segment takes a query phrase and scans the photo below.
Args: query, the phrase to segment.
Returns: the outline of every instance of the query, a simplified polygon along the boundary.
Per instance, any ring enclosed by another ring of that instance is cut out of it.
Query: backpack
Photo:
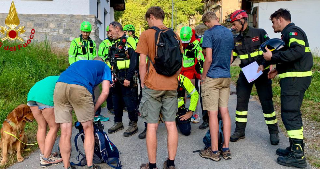
[[[221,150],[224,142],[223,129],[223,124],[222,120],[220,116],[218,116],[219,129],[218,134],[218,150]],[[210,147],[211,147],[211,139],[210,130],[208,130],[205,135],[203,139],[203,143],[205,144],[205,148],[203,149],[206,149]]]
[[[119,157],[119,153],[120,154],[117,148],[110,140],[107,135],[103,130],[104,126],[102,125],[100,121],[93,122],[94,126],[94,132],[95,144],[94,149],[93,164],[97,164],[105,162],[106,163],[113,168],[117,169],[121,169],[121,163]],[[75,122],[75,126],[79,131],[80,132],[76,135],[74,139],[76,151],[79,153],[76,159],[78,163],[71,162],[71,165],[85,166],[86,164],[86,158],[85,153],[80,150],[79,147],[80,149],[79,143],[83,144],[84,140],[84,133],[83,128],[80,122]]]
[[[156,54],[154,64],[152,61],[150,57],[148,55],[148,61],[150,61],[154,67],[157,73],[163,75],[167,76],[171,76],[175,74],[182,66],[182,62],[183,54],[181,53],[180,46],[180,42],[177,37],[173,30],[169,28],[167,29],[159,29],[159,28],[155,26],[150,28],[156,30],[155,36]]]

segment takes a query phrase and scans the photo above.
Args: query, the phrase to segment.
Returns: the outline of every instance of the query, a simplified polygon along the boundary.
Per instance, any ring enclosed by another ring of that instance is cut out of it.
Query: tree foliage
[[[115,20],[119,22],[124,25],[131,24],[135,26],[137,34],[139,34],[140,30],[143,31],[148,28],[147,22],[145,20],[145,14],[148,8],[152,6],[160,6],[164,10],[165,14],[164,24],[169,27],[172,27],[172,0],[126,0],[126,11],[115,11]],[[173,14],[174,21],[173,28],[180,24],[188,24],[190,17],[191,17],[197,14],[203,14],[203,3],[201,3],[201,0],[174,0],[174,10]]]

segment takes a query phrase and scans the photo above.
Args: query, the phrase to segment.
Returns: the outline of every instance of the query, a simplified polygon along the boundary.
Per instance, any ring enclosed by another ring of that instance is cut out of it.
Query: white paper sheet
[[[262,71],[259,71],[257,74],[257,71],[259,67],[259,66],[256,61],[242,68],[242,70],[248,82],[250,83],[254,81],[261,75],[262,75]]]

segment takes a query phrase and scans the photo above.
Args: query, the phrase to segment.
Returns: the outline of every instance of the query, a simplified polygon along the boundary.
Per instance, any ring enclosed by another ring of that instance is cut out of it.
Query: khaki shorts
[[[230,83],[231,79],[229,78],[211,78],[207,77],[203,84],[200,86],[202,86],[201,93],[203,104],[203,109],[205,110],[212,111],[216,111],[221,107],[228,107],[228,103],[230,92]]]
[[[150,89],[146,87],[145,86],[142,90],[142,96],[139,108],[140,114],[141,112],[141,117],[145,118],[146,122],[149,123],[158,123],[159,121],[159,117],[161,111],[163,121],[166,121],[171,122],[175,121],[176,115],[178,111],[178,107],[177,92],[176,90],[172,90],[160,91]]]
[[[94,106],[92,94],[84,87],[79,85],[62,83],[63,82],[57,82],[55,87],[54,94],[54,104],[55,122],[58,123],[71,123],[72,121],[72,110],[74,109],[77,119],[80,122],[84,122],[89,121],[94,119]]]

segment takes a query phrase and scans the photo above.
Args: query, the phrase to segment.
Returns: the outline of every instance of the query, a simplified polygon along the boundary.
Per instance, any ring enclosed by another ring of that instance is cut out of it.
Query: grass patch
[[[319,89],[320,83],[320,57],[314,57],[314,64],[312,70],[313,74],[312,76],[312,80],[311,84],[305,94],[301,110],[303,117],[304,118],[305,118],[309,121],[317,123],[320,122],[319,109],[320,111],[320,87]],[[281,104],[280,99],[281,93],[280,95],[281,90],[279,82],[280,82],[280,80],[277,76],[276,78],[271,81],[273,81],[272,85],[273,91],[273,99],[275,110],[278,112],[277,117],[279,121],[279,125],[282,130],[285,131],[284,126],[281,120],[280,114]],[[239,66],[232,66],[231,69],[231,78],[233,83],[236,84],[237,80],[239,76],[240,69]],[[320,162],[319,158],[316,157],[316,155],[310,154],[308,153],[307,159],[308,159],[312,166],[320,168]],[[314,143],[314,147],[311,149],[318,150],[315,152],[319,152],[320,142],[319,140]],[[257,92],[254,86],[251,93],[252,96],[257,96]],[[319,125],[314,125],[315,129],[319,131],[320,129]],[[304,125],[308,125],[310,124],[306,124]]]
[[[20,104],[26,104],[27,100],[27,95],[31,87],[38,81],[48,76],[54,75],[58,75],[68,67],[67,57],[60,54],[54,54],[51,50],[50,46],[47,41],[40,43],[32,43],[27,47],[20,50],[14,51],[7,51],[0,47],[0,113],[0,124],[2,124],[4,120],[11,111]],[[28,137],[28,143],[32,143],[36,142],[37,123],[34,120],[34,122],[26,124],[25,132]],[[16,156],[9,156],[9,160],[7,166],[1,166],[0,168],[6,168],[16,162]],[[23,155],[24,157],[34,151],[39,146],[32,146],[30,151],[26,151]],[[20,43],[9,43],[7,40],[5,45],[16,46]]]

